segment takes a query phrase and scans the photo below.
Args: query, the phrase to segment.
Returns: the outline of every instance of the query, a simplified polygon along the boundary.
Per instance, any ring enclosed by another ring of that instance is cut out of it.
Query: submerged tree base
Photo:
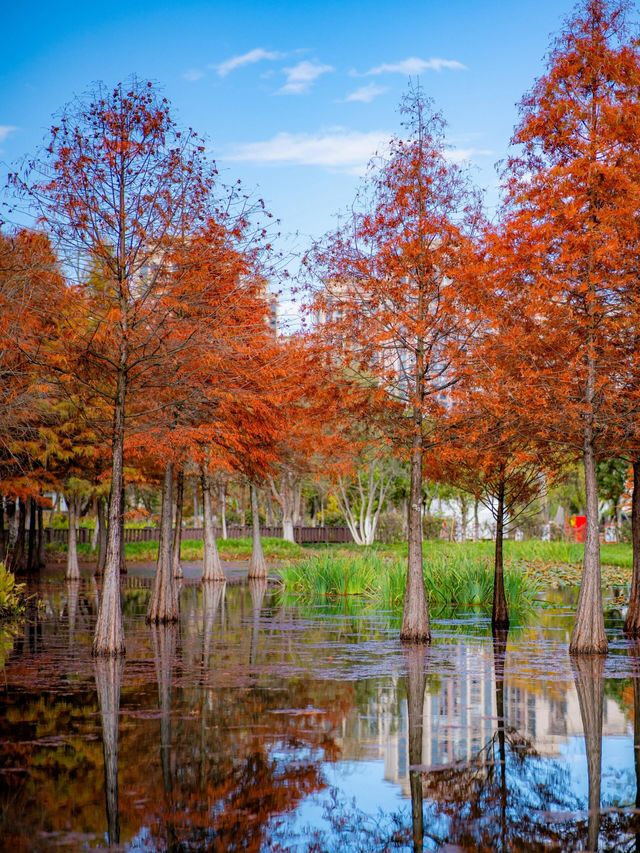
[[[403,630],[400,634],[400,639],[403,644],[408,645],[429,645],[432,639],[430,631],[424,632],[417,632],[405,631]]]
[[[145,620],[147,624],[153,624],[157,625],[164,624],[175,624],[179,622],[179,615],[151,616],[147,615]]]
[[[107,644],[97,644],[94,642],[92,649],[92,656],[102,658],[113,658],[127,655],[126,654],[126,650],[124,642],[120,645],[114,648],[113,648]]]

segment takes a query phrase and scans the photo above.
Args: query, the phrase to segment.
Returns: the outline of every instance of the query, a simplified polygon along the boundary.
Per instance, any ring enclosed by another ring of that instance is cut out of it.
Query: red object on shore
[[[574,515],[569,518],[566,528],[567,537],[572,539],[576,542],[584,543],[586,536],[586,515]]]

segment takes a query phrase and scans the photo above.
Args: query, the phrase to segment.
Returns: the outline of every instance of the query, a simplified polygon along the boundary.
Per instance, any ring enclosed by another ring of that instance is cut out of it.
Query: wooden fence
[[[314,527],[298,526],[294,528],[295,541],[302,544],[311,543],[348,543],[352,541],[351,533],[347,527]],[[125,528],[124,533],[125,542],[135,542],[158,541],[160,530],[154,526],[144,528]],[[46,542],[53,542],[66,543],[68,539],[68,529],[46,528],[45,532]],[[250,527],[237,525],[228,525],[227,530],[228,539],[251,538],[252,532]],[[182,540],[203,540],[203,528],[185,528],[182,529]],[[278,526],[265,527],[260,528],[261,536],[278,538],[282,538],[282,528]],[[87,543],[91,541],[92,530],[85,528],[78,528],[78,543]],[[221,538],[221,528],[215,528],[217,538]]]

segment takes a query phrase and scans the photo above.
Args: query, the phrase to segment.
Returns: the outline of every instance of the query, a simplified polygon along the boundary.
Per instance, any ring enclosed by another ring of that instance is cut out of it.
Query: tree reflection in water
[[[149,587],[139,580],[123,589],[131,644],[127,664],[114,660],[92,661],[90,654],[94,609],[90,585],[53,584],[45,605],[0,646],[7,688],[0,689],[0,844],[21,852],[36,838],[40,849],[125,843],[135,849],[358,850],[436,850],[447,844],[462,850],[520,851],[585,849],[599,842],[601,851],[640,851],[640,831],[630,807],[640,803],[640,662],[637,648],[608,660],[626,679],[607,677],[603,712],[602,661],[571,664],[561,645],[557,673],[538,665],[546,660],[536,647],[534,665],[517,631],[488,640],[450,636],[427,649],[403,649],[375,622],[372,629],[351,604],[347,614],[285,606],[273,611],[262,583],[246,586],[208,584],[184,586],[181,628],[143,625]],[[634,707],[635,758],[620,776],[609,752],[601,751],[601,734],[631,754],[623,710]],[[583,731],[588,755],[589,813],[572,758]],[[377,790],[362,762],[377,761]],[[328,788],[331,777],[355,780],[362,780]],[[309,794],[315,813],[307,829]]]
[[[416,853],[423,851],[424,833],[423,792],[422,782],[424,703],[426,680],[426,668],[428,661],[428,650],[419,644],[405,649],[405,659],[407,671],[406,684],[408,723],[409,775],[411,795],[412,829],[413,848]]]
[[[583,727],[587,762],[588,782],[588,804],[587,851],[597,851],[600,826],[601,792],[602,727],[603,707],[603,687],[604,657],[600,655],[579,655],[572,657],[572,665]]]
[[[256,666],[258,644],[260,631],[260,617],[267,588],[267,578],[253,578],[248,581],[252,605],[252,618],[250,648],[250,662],[251,666]]]
[[[104,782],[107,823],[107,842],[109,846],[120,843],[120,829],[118,783],[118,746],[120,701],[121,687],[124,668],[124,657],[119,656],[106,658],[102,657],[94,659],[94,672],[101,719],[104,762]]]

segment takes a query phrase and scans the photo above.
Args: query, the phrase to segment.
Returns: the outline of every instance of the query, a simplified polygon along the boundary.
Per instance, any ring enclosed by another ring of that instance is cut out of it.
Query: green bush
[[[24,612],[25,606],[25,584],[17,583],[14,575],[5,567],[4,563],[0,563],[0,619],[4,619],[17,616]]]

